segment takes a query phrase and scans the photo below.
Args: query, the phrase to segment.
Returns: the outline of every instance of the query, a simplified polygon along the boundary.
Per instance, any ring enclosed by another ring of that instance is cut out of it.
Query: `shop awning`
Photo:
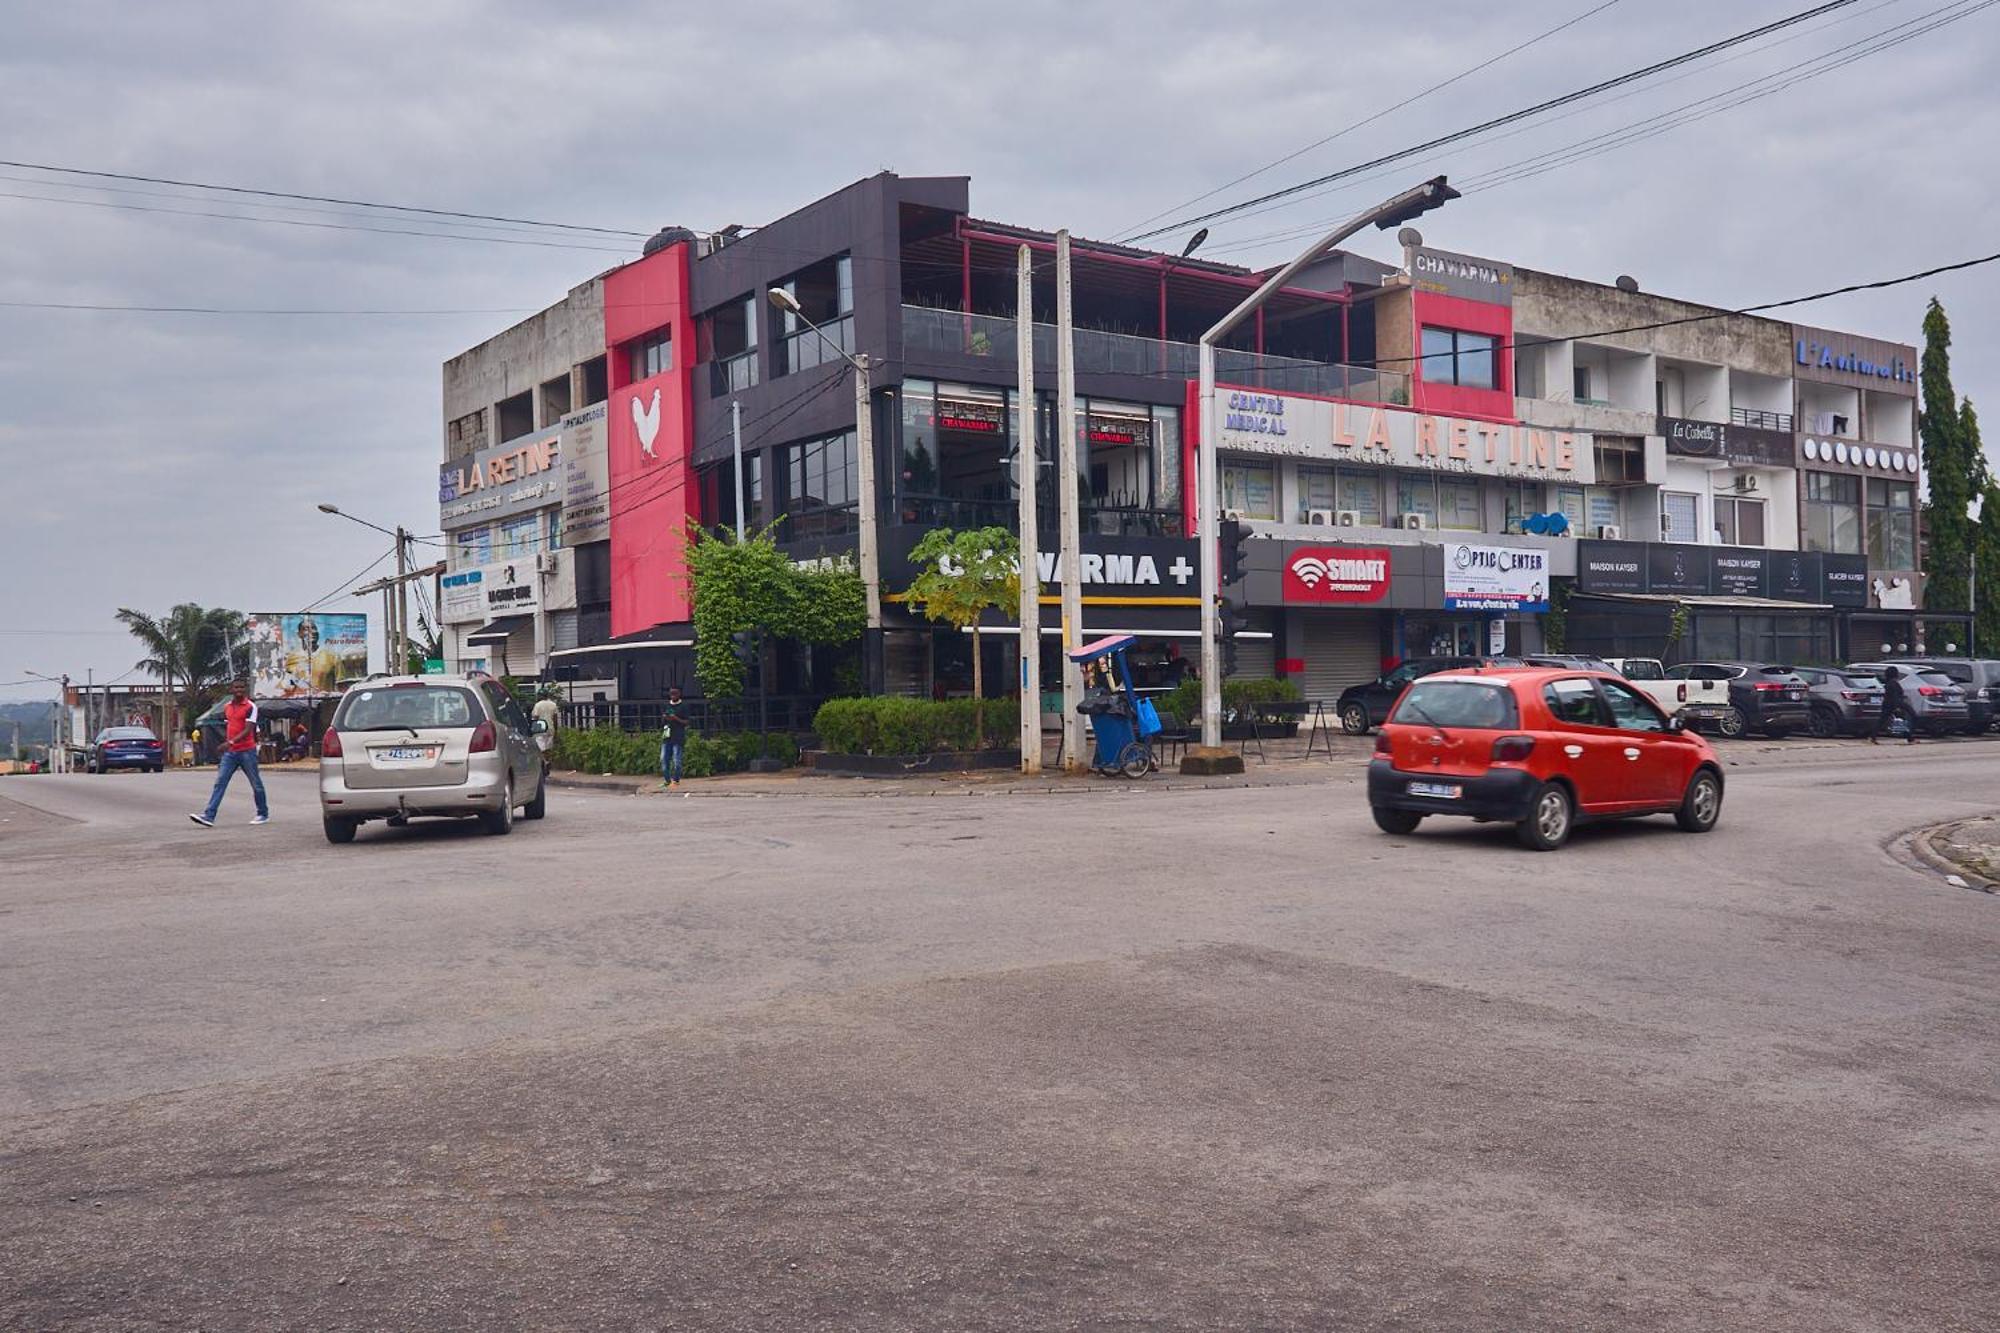
[[[1792,612],[1824,612],[1836,609],[1830,603],[1792,601],[1751,596],[1657,593],[1580,592],[1576,596],[1581,599],[1660,605],[1681,605],[1694,609],[1758,611],[1774,614]]]
[[[533,622],[530,615],[502,617],[490,622],[466,637],[465,642],[469,645],[480,645],[504,643],[510,635],[528,627]]]
[[[689,622],[664,622],[646,630],[630,632],[598,644],[558,650],[548,654],[551,659],[572,659],[588,655],[613,654],[645,649],[685,649],[693,646],[692,627]]]

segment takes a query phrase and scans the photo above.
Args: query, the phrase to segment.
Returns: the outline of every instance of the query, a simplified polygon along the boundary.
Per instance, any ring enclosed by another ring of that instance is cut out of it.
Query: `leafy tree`
[[[991,527],[966,530],[934,529],[924,535],[909,557],[919,572],[907,591],[912,603],[920,603],[927,618],[972,631],[973,695],[980,703],[976,708],[976,738],[983,743],[983,690],[979,618],[989,608],[1017,606],[1022,591],[1018,537],[1004,528]]]
[[[137,668],[161,677],[163,706],[170,701],[179,708],[182,718],[198,717],[235,675],[247,670],[247,656],[240,645],[245,631],[244,615],[235,611],[182,602],[158,618],[130,608],[120,608],[115,618],[139,641],[146,654],[135,664]]]
[[[1973,559],[1976,566],[1977,603],[1974,609],[1976,642],[1968,649],[1975,656],[2000,657],[2000,483],[1989,474],[1984,479],[1979,519],[1973,533]],[[1983,455],[1976,412],[1968,399],[1961,415],[1961,429],[1971,449]]]
[[[1978,440],[1976,414],[1958,399],[1951,380],[1949,349],[1951,339],[1949,321],[1939,301],[1933,296],[1924,319],[1925,344],[1920,369],[1921,393],[1920,436],[1929,496],[1925,511],[1925,606],[1939,611],[1971,606],[1967,578],[1974,541],[1974,525],[1967,513],[1969,502],[1987,489],[1988,471]]]
[[[692,586],[696,676],[704,695],[711,699],[740,698],[744,691],[744,668],[735,656],[733,636],[740,631],[755,631],[817,645],[837,645],[858,640],[866,626],[865,589],[853,567],[803,568],[793,564],[776,545],[771,529],[747,534],[740,543],[732,530],[710,531],[696,528],[690,531],[686,560]]]

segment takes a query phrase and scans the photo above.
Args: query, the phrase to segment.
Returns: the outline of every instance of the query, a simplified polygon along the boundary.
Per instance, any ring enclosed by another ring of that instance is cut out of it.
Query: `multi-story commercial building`
[[[1570,646],[1645,653],[1827,657],[1918,638],[1912,349],[1760,320],[1427,247],[1411,235],[1400,267],[1337,254],[1303,273],[1220,351],[1218,439],[1225,511],[1249,528],[1238,672],[1298,676],[1310,694],[1327,694],[1402,655],[1543,648],[1556,589],[1575,589],[1566,619]],[[849,352],[869,356],[886,629],[879,647],[889,688],[923,693],[970,684],[970,638],[937,630],[903,602],[915,541],[933,526],[1015,525],[1017,420],[1034,413],[1046,598],[1055,597],[1054,237],[972,216],[967,180],[882,173],[751,232],[661,232],[641,255],[446,366],[443,520],[452,534],[449,655],[526,675],[550,671],[609,679],[629,698],[691,683],[687,525],[772,524],[794,559],[837,557],[855,547],[859,474]],[[1146,679],[1165,682],[1199,634],[1192,471],[1198,446],[1195,339],[1261,280],[1248,269],[1082,240],[1073,246],[1086,632],[1130,631],[1143,638]],[[1021,246],[1033,255],[1037,394],[1024,404],[1016,381],[1016,265]],[[834,663],[788,652],[775,663],[780,692],[827,689]],[[1014,680],[1010,637],[986,636],[987,680]],[[826,336],[769,303],[783,287]]]

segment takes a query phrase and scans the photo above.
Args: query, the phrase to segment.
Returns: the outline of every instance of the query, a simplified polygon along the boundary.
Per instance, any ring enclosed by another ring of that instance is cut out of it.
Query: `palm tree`
[[[248,667],[240,642],[245,629],[242,613],[182,602],[161,618],[128,608],[119,608],[116,618],[138,639],[147,654],[136,663],[137,668],[159,676],[162,684],[162,737],[171,733],[171,720],[164,715],[170,703],[178,705],[182,719],[196,717],[213,699],[220,686]]]

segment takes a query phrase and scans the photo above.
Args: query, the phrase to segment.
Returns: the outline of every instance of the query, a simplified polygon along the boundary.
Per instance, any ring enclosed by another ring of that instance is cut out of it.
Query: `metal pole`
[[[878,549],[877,487],[872,422],[872,359],[864,353],[850,357],[855,373],[855,395],[858,504],[857,509],[857,552],[866,600],[867,626],[863,647],[864,682],[869,693],[883,693],[882,636],[882,609]]]
[[[1076,711],[1083,698],[1081,666],[1068,655],[1083,639],[1080,569],[1080,487],[1072,298],[1071,237],[1066,228],[1056,233],[1058,426],[1059,456],[1059,558],[1061,587],[1062,703],[1061,729],[1064,772],[1084,772],[1082,716]]]
[[[395,532],[397,575],[396,592],[396,621],[397,653],[393,670],[394,674],[402,674],[408,670],[409,645],[408,632],[407,574],[408,570],[407,551],[408,534],[399,524]]]
[[[734,499],[736,537],[739,544],[745,540],[746,526],[743,489],[742,445],[740,400],[731,400],[731,414],[734,470],[732,488]]]
[[[1019,497],[1020,598],[1019,611],[1021,770],[1028,774],[1039,774],[1042,768],[1039,597],[1040,593],[1036,487],[1038,467],[1037,440],[1038,415],[1034,387],[1034,367],[1032,257],[1028,245],[1021,245],[1018,254],[1017,305],[1018,380],[1017,411],[1017,466]]]
[[[1188,755],[1197,771],[1211,771],[1221,757],[1221,726],[1219,616],[1219,573],[1216,534],[1219,515],[1219,457],[1215,408],[1215,346],[1323,253],[1372,223],[1389,226],[1457,197],[1441,175],[1350,219],[1322,237],[1277,272],[1200,338],[1198,485],[1196,527],[1199,543],[1201,606],[1202,744]]]

